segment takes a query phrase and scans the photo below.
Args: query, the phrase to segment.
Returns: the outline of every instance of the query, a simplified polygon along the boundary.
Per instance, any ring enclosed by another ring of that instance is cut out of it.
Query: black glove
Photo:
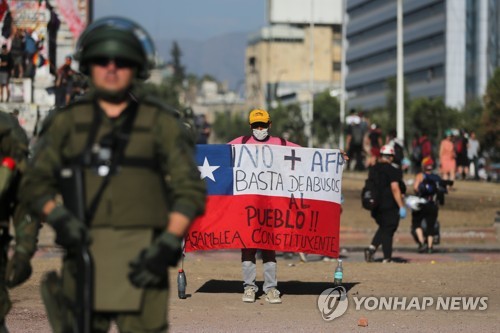
[[[32,272],[32,267],[30,261],[31,257],[27,254],[16,251],[10,261],[8,262],[6,270],[6,283],[9,288],[13,288],[21,284],[27,280],[31,276]]]
[[[141,251],[137,258],[130,263],[131,270],[128,276],[132,284],[140,288],[149,287],[166,287],[167,275],[167,266],[176,266],[182,255],[182,242],[180,238],[168,232],[163,232],[148,248]]]
[[[54,229],[56,233],[55,243],[70,251],[78,251],[83,245],[87,245],[89,242],[88,228],[82,222],[78,220],[63,206],[56,206],[47,217],[47,221]]]

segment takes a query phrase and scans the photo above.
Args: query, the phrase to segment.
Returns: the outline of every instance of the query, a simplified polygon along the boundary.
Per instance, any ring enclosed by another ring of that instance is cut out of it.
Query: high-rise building
[[[268,0],[268,17],[269,25],[250,35],[248,39],[245,58],[246,92],[247,103],[251,106],[270,106],[278,100],[286,101],[288,98],[294,101],[303,102],[310,99],[311,91],[318,92],[328,89],[338,89],[340,84],[341,54],[341,26],[342,0]]]
[[[403,0],[404,79],[411,98],[424,97],[442,97],[448,106],[460,107],[470,100],[482,97],[489,77],[498,63],[498,0]],[[346,82],[349,107],[369,109],[385,106],[388,79],[396,76],[397,0],[347,0],[348,21],[346,34],[348,43],[346,58],[348,72]]]

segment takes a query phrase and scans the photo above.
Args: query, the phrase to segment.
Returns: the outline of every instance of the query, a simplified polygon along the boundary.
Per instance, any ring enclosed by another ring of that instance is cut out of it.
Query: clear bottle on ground
[[[335,287],[340,286],[342,285],[343,275],[343,273],[342,260],[340,259],[337,260],[338,263],[334,273],[334,285]]]

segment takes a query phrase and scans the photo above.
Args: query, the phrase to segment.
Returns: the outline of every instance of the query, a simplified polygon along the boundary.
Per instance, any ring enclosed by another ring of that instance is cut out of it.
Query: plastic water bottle
[[[334,277],[334,286],[341,286],[342,284],[343,277],[343,273],[342,260],[340,259],[337,260],[338,264],[335,270]]]
[[[187,282],[185,273],[182,268],[180,268],[178,274],[177,278],[178,292],[178,297],[181,299],[186,299],[186,290]]]

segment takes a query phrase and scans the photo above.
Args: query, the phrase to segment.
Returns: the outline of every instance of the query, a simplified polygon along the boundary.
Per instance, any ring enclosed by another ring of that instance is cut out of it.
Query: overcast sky
[[[133,19],[147,29],[154,39],[182,39],[186,38],[203,40],[230,32],[243,32],[256,30],[266,24],[266,0],[94,0],[94,18],[111,15],[124,16]]]

